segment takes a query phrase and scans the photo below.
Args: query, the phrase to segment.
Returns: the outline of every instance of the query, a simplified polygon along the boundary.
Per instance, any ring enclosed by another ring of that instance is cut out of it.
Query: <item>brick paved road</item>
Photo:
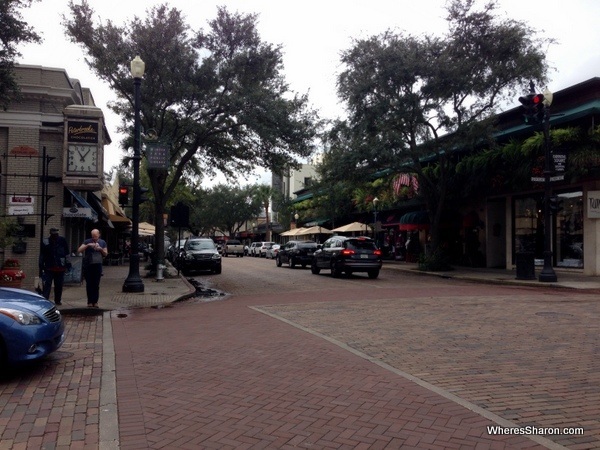
[[[269,299],[262,296],[199,305],[195,304],[180,305],[167,311],[138,311],[131,317],[113,321],[117,361],[117,381],[122,448],[218,448],[222,449],[257,448],[477,448],[535,448],[536,444],[524,437],[488,436],[486,429],[492,422],[465,408],[318,337],[297,329],[247,307]]]
[[[98,448],[106,429],[99,430],[99,416],[112,413],[99,407],[106,392],[104,371],[112,370],[106,357],[107,333],[112,329],[115,342],[119,417],[117,434],[122,448],[470,448],[600,448],[599,412],[598,305],[595,296],[571,291],[490,286],[384,272],[379,280],[314,277],[306,270],[272,270],[274,263],[246,258],[229,260],[222,276],[201,278],[235,295],[209,302],[190,300],[168,308],[113,311],[110,319],[82,315],[66,317],[69,333],[64,347],[45,361],[0,381],[0,449],[59,449]],[[584,426],[585,436],[533,438],[522,436],[489,436],[486,426],[495,425]]]

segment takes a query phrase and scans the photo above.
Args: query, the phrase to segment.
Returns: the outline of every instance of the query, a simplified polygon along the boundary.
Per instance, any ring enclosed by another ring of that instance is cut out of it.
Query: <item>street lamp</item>
[[[543,122],[544,144],[545,157],[544,170],[544,265],[539,277],[539,282],[557,282],[557,277],[553,268],[552,259],[552,220],[550,206],[551,191],[550,180],[552,173],[551,165],[550,138],[549,127],[550,129],[550,113],[549,108],[552,101],[552,93],[546,89],[543,95],[544,96],[543,105],[544,103]]]
[[[138,55],[131,61],[131,73],[134,79],[134,145],[133,168],[133,185],[132,218],[131,249],[129,273],[123,285],[123,292],[144,292],[144,285],[139,272],[139,264],[140,260],[138,247],[139,241],[139,208],[140,198],[139,169],[141,156],[140,115],[140,93],[141,81],[144,74],[145,64]]]
[[[373,226],[373,238],[375,241],[376,237],[376,233],[377,213],[377,205],[379,201],[380,200],[376,197],[375,197],[372,202],[373,202],[374,221]]]

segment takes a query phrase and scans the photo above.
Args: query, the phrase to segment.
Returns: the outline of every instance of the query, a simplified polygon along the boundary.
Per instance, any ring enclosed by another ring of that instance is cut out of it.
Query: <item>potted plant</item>
[[[0,287],[13,287],[20,288],[22,284],[22,280],[26,278],[25,274],[22,270],[19,261],[16,259],[8,259],[4,261],[4,262],[0,271]]]

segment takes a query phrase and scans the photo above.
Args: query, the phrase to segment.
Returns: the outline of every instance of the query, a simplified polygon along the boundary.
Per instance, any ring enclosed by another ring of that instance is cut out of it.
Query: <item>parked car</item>
[[[355,272],[367,272],[368,276],[373,279],[377,278],[382,267],[381,250],[378,249],[373,239],[366,237],[351,237],[335,236],[330,238],[314,253],[311,265],[311,270],[313,274],[319,274],[322,269],[331,270],[332,276],[339,277],[343,273],[349,275]]]
[[[226,242],[225,247],[223,252],[223,256],[226,257],[230,255],[234,255],[237,257],[244,257],[244,247],[241,241],[235,239],[231,239]]]
[[[209,238],[193,237],[189,237],[186,241],[177,259],[177,267],[182,270],[183,274],[186,275],[193,271],[210,271],[216,274],[222,273],[222,258],[217,249],[217,247],[213,240]]]
[[[180,251],[183,247],[185,243],[186,239],[180,239],[168,247],[167,252],[166,258],[172,263],[174,263],[176,258]]]
[[[248,252],[249,256],[258,257],[259,255],[260,246],[262,245],[262,242],[252,242],[249,247],[249,248]]]
[[[269,248],[276,243],[272,242],[261,242],[261,246],[259,247],[258,254],[259,257],[266,257],[266,253]]]
[[[222,255],[224,254],[224,253],[226,242],[224,239],[216,239],[214,240],[218,253]]]
[[[7,288],[0,288],[0,372],[9,365],[38,359],[46,356],[60,348],[65,339],[65,327],[61,313],[52,302],[35,293],[26,290]]]
[[[268,259],[275,259],[278,252],[280,248],[280,245],[278,244],[272,244],[267,250],[265,256]]]
[[[288,264],[290,268],[293,268],[297,265],[301,265],[303,268],[311,264],[314,252],[316,251],[318,247],[316,242],[312,241],[290,241],[278,249],[279,251],[276,257],[276,264],[279,268],[284,264]]]

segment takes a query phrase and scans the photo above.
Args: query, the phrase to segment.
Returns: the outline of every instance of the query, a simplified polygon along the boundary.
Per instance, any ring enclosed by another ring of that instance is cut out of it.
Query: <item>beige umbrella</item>
[[[368,233],[369,229],[367,225],[359,222],[354,222],[349,224],[336,228],[331,231],[336,232],[363,232]]]
[[[284,232],[279,235],[282,236],[295,236],[303,230],[305,229],[303,228],[296,228]]]
[[[302,231],[296,234],[297,235],[301,235],[320,234],[333,234],[333,231],[330,230],[324,227],[314,226],[313,227],[301,229]]]

